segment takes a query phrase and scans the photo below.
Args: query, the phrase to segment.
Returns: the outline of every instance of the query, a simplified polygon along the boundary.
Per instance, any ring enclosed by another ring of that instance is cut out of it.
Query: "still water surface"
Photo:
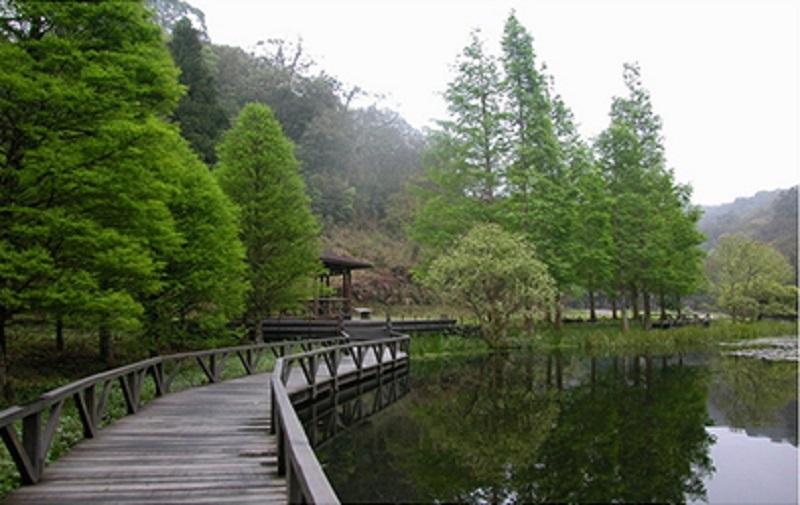
[[[798,476],[797,365],[715,355],[592,358],[558,353],[549,355],[492,355],[466,358],[414,361],[402,387],[368,420],[327,440],[316,451],[336,492],[343,502],[596,502],[797,503]],[[376,405],[374,391],[366,403]]]

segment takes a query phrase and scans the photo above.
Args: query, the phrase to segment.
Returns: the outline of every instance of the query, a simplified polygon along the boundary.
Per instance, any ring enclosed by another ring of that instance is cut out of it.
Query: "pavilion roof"
[[[351,257],[332,254],[327,252],[320,255],[320,260],[328,270],[335,273],[345,270],[350,270],[372,268],[372,264],[366,261]]]

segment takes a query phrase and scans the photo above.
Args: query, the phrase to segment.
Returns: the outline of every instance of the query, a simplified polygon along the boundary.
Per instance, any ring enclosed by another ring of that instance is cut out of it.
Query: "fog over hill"
[[[767,191],[761,191],[750,197],[741,197],[729,203],[703,207],[704,214],[698,225],[701,231],[707,235],[708,239],[704,246],[710,250],[723,234],[741,234],[772,245],[788,258],[796,270],[797,266],[798,220],[798,186],[792,188]]]

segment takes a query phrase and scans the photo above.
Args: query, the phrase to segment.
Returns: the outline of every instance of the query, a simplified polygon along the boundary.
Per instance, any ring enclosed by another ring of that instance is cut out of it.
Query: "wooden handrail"
[[[331,346],[346,341],[344,337],[329,338],[263,343],[180,353],[151,358],[96,374],[46,392],[33,402],[20,406],[13,406],[0,412],[0,435],[19,472],[23,484],[36,484],[41,478],[45,467],[44,463],[55,436],[63,407],[68,400],[72,399],[78,411],[83,427],[84,438],[94,438],[101,427],[112,386],[116,380],[122,390],[128,416],[139,411],[144,382],[149,376],[155,385],[155,396],[159,397],[169,393],[172,382],[186,361],[199,365],[209,383],[220,382],[226,358],[237,356],[248,376],[255,373],[259,363],[268,350],[277,358],[291,354],[297,349],[307,352],[317,346]],[[22,441],[13,423],[22,420]],[[45,419],[45,411],[50,413]]]
[[[335,387],[342,373],[362,373],[366,364],[365,358],[370,351],[374,352],[377,367],[382,367],[387,350],[391,362],[408,358],[410,337],[405,334],[390,338],[359,342],[353,342],[285,356],[276,361],[270,380],[272,400],[272,415],[271,430],[278,438],[278,474],[287,476],[288,490],[288,502],[293,503],[326,504],[338,504],[339,500],[322,469],[292,403],[287,387],[293,364],[299,364],[306,382],[300,389],[313,389],[324,382],[333,382]],[[343,355],[350,355],[356,368],[344,371],[340,366]],[[317,374],[321,361],[325,365],[328,375],[320,379]]]

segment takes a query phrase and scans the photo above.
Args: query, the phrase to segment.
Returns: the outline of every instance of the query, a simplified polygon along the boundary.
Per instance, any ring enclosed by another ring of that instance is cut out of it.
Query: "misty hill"
[[[740,197],[730,203],[720,205],[703,207],[704,214],[698,225],[701,231],[707,235],[708,239],[704,246],[710,250],[723,234],[741,234],[771,245],[787,257],[793,266],[797,268],[798,215],[798,186],[792,188],[758,192],[750,197]]]

